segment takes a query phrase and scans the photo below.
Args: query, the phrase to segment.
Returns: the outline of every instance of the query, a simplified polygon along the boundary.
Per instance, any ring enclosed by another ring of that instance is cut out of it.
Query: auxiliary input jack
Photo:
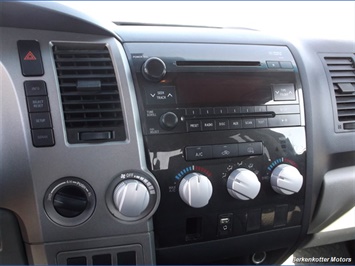
[[[252,257],[252,262],[257,265],[258,265],[264,262],[266,258],[266,252],[257,252],[253,254]]]

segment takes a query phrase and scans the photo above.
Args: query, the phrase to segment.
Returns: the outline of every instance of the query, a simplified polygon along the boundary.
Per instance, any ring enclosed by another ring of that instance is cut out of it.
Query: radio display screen
[[[178,103],[185,106],[198,106],[237,105],[262,105],[272,100],[271,84],[286,82],[293,82],[293,76],[288,73],[277,74],[271,73],[211,73],[205,72],[203,73],[179,73],[175,81]]]

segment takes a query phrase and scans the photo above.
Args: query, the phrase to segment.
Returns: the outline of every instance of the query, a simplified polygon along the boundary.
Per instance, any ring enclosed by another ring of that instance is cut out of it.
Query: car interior
[[[355,257],[355,34],[348,39],[288,38],[246,28],[232,28],[112,22],[103,20],[56,2],[0,2],[0,265],[137,265],[282,264],[291,256],[290,264],[353,264]]]

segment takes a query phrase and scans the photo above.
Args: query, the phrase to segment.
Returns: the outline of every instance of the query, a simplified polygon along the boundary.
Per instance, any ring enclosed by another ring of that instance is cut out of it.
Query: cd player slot
[[[179,66],[243,66],[241,67],[248,66],[261,66],[261,63],[258,61],[176,61],[176,65]]]

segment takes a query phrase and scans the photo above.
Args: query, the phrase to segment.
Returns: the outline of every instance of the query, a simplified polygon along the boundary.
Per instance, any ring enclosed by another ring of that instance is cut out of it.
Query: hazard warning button
[[[17,43],[22,72],[23,76],[41,76],[44,74],[44,70],[42,60],[40,48],[40,46],[38,42],[34,40],[19,40]]]

